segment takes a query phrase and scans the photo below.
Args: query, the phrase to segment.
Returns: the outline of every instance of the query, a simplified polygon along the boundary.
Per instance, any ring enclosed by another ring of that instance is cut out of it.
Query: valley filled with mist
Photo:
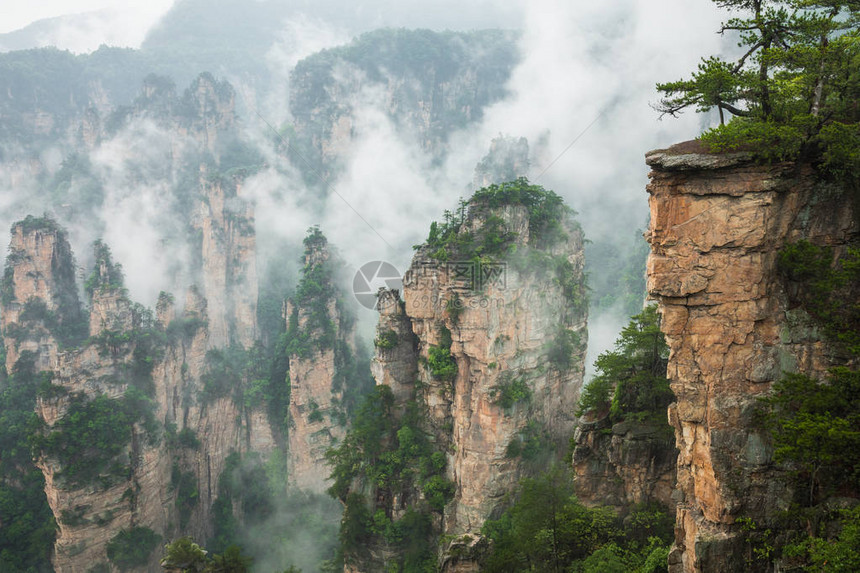
[[[855,393],[857,264],[856,165],[856,7],[787,6],[795,16],[815,13],[802,32],[840,55],[822,58],[816,81],[776,84],[772,131],[730,131],[761,110],[767,90],[743,87],[761,44],[725,28],[726,14],[753,9],[741,2],[630,0],[609,5],[562,2],[400,2],[179,0],[115,8],[93,2],[43,15],[14,14],[28,24],[0,33],[0,228],[10,230],[0,298],[0,570],[12,572],[229,572],[726,571],[812,570],[822,560],[839,561],[857,541],[855,459],[842,454],[859,436]],[[806,443],[822,429],[808,426],[826,411],[841,434]],[[782,111],[807,94],[816,99],[810,120]],[[813,67],[799,53],[771,65],[787,73]],[[708,53],[739,63],[733,71],[703,59]],[[698,69],[689,83],[654,85]],[[801,402],[816,388],[833,388],[834,394]]]

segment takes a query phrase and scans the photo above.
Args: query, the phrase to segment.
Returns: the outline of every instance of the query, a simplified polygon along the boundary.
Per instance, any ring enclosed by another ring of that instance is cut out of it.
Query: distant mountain
[[[137,8],[112,8],[103,10],[67,15],[39,20],[23,28],[0,35],[0,52],[30,49],[50,46],[76,53],[89,53],[104,45],[127,47],[139,47],[150,27],[157,21],[159,14],[157,10],[148,10]]]

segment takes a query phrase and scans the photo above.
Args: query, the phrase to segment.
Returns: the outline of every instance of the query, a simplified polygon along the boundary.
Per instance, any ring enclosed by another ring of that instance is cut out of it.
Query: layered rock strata
[[[677,517],[675,546],[670,556],[670,572],[694,572],[744,570],[743,541],[736,519],[742,515],[762,523],[787,507],[792,495],[772,463],[772,450],[767,437],[752,422],[756,402],[784,372],[801,372],[820,378],[835,359],[801,310],[791,307],[777,268],[778,252],[785,244],[803,239],[841,251],[858,235],[848,191],[836,184],[826,182],[808,165],[790,163],[756,164],[744,153],[713,155],[692,142],[648,153],[651,220],[647,238],[652,247],[647,269],[648,292],[661,306],[663,330],[671,351],[667,373],[677,400],[668,410],[679,450],[677,473]]]
[[[147,528],[164,540],[186,533],[202,541],[212,536],[211,509],[217,497],[218,482],[230,453],[259,452],[265,457],[275,448],[276,434],[264,409],[250,408],[234,396],[247,381],[239,377],[229,382],[236,387],[213,392],[207,380],[213,367],[207,301],[195,288],[189,290],[183,313],[177,316],[170,295],[163,295],[158,306],[158,320],[144,308],[129,301],[120,275],[103,250],[87,285],[91,293],[88,318],[81,313],[74,276],[74,262],[65,234],[51,219],[30,219],[14,225],[3,293],[3,329],[8,371],[14,372],[25,351],[36,372],[47,371],[51,384],[40,391],[36,407],[47,442],[35,460],[45,477],[45,494],[58,526],[53,562],[57,571],[84,572],[101,563],[108,564],[107,545],[123,531]],[[110,441],[119,448],[93,477],[81,478],[80,461],[63,453],[71,447],[84,448],[80,454],[99,459],[101,445],[75,444],[75,432],[88,432],[66,414],[74,407],[79,412],[105,398],[111,409],[132,412],[129,424],[110,429]],[[154,550],[147,564],[136,570],[157,570],[160,553]],[[74,342],[68,349],[60,344]]]
[[[562,452],[573,429],[575,408],[582,382],[586,334],[586,309],[566,292],[549,272],[543,273],[517,259],[442,261],[432,255],[436,247],[420,247],[404,277],[402,299],[398,291],[380,290],[376,356],[372,368],[377,383],[391,387],[396,408],[414,400],[425,417],[426,428],[436,449],[447,454],[447,477],[453,484],[453,499],[446,505],[438,525],[442,534],[457,537],[458,557],[443,556],[442,567],[445,571],[476,571],[477,563],[469,555],[479,542],[482,523],[502,507],[504,496],[514,490],[520,478],[538,469],[523,451],[525,443],[541,443],[545,451],[534,454],[545,464],[550,451]],[[523,256],[537,247],[529,243],[531,224],[528,211],[523,205],[511,204],[490,208],[483,204],[472,203],[458,233],[479,237],[490,220],[515,244],[510,250]],[[574,289],[581,294],[583,258],[581,230],[571,220],[563,219],[564,237],[541,251],[549,259],[567,264]],[[441,349],[447,349],[455,366],[450,375],[433,371]],[[550,359],[554,344],[561,340],[572,341],[563,365]],[[403,508],[395,503],[392,520],[402,515]]]

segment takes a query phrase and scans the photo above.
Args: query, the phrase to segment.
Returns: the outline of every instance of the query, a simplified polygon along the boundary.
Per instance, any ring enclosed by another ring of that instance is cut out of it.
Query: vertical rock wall
[[[306,246],[303,275],[296,301],[288,301],[286,309],[287,335],[292,341],[288,348],[290,393],[289,414],[290,423],[289,434],[288,475],[291,486],[319,494],[324,493],[328,486],[327,478],[330,470],[325,459],[326,451],[343,440],[347,431],[347,404],[350,385],[360,384],[360,378],[349,379],[350,364],[359,355],[353,318],[343,307],[340,291],[334,277],[336,258],[332,256],[325,238],[318,230],[304,241]]]
[[[662,327],[671,351],[668,372],[677,401],[668,410],[679,450],[677,473],[677,518],[675,547],[670,556],[670,572],[743,571],[743,541],[734,520],[742,515],[761,522],[786,507],[792,495],[772,464],[772,447],[751,421],[757,397],[764,395],[784,371],[798,371],[820,378],[834,360],[802,311],[790,308],[776,267],[778,252],[786,243],[802,239],[843,250],[858,235],[849,194],[837,185],[822,181],[809,166],[790,163],[763,165],[752,163],[746,153],[709,155],[692,142],[649,153],[651,225],[647,237],[651,245],[647,281],[650,296],[659,302],[663,318]]]
[[[586,310],[567,297],[551,273],[543,274],[534,267],[484,258],[481,266],[474,261],[440,260],[432,257],[430,247],[419,248],[403,281],[403,301],[396,290],[379,292],[380,317],[373,370],[377,383],[390,385],[398,405],[417,400],[437,449],[446,452],[448,477],[454,484],[454,499],[443,509],[442,534],[460,537],[466,535],[477,541],[484,521],[500,508],[504,496],[515,489],[519,479],[530,472],[529,461],[520,455],[518,447],[532,437],[561,452],[566,447],[575,421],[574,412],[582,382],[586,333]],[[487,220],[493,220],[514,237],[517,253],[529,252],[529,216],[526,208],[517,204],[491,208],[473,204],[460,232],[480,233]],[[545,250],[548,256],[563,258],[571,265],[574,281],[581,289],[583,258],[581,230],[570,221],[564,221],[565,238]],[[450,354],[456,364],[456,373],[449,377],[435,376],[431,366],[433,348],[446,347],[450,339]],[[572,336],[577,342],[573,345],[568,367],[557,367],[548,358],[551,346],[563,336]],[[475,570],[476,563],[462,558],[444,560],[445,571]],[[513,385],[528,389],[528,396],[503,404],[503,387]]]
[[[13,225],[3,281],[3,297],[0,303],[0,328],[4,334],[7,371],[12,373],[22,351],[34,352],[36,371],[53,369],[57,367],[59,346],[56,338],[49,327],[72,323],[80,318],[79,302],[75,280],[75,267],[66,233],[51,220],[30,217]],[[44,307],[35,313],[37,305]],[[54,325],[46,324],[53,319]]]

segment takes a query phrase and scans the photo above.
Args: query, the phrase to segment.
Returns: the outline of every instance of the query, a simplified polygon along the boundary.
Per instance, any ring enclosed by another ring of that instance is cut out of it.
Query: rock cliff
[[[315,493],[324,493],[328,486],[325,456],[326,451],[343,440],[347,430],[348,415],[358,397],[366,392],[369,385],[367,359],[362,360],[356,337],[354,318],[346,309],[334,276],[336,260],[332,255],[325,237],[315,228],[305,240],[304,268],[295,300],[288,302],[286,307],[290,386],[288,478],[292,486]]]
[[[667,425],[648,421],[623,421],[611,425],[608,416],[594,422],[580,421],[574,435],[575,446],[572,463],[575,476],[574,485],[577,498],[586,505],[611,507],[620,513],[637,504],[657,503],[666,508],[674,508],[674,503],[671,496],[675,485],[675,470],[677,454],[671,434],[666,435]]]
[[[378,488],[370,503],[394,521],[412,519],[412,511],[427,504],[436,509],[430,522],[436,533],[456,538],[452,547],[444,547],[443,570],[450,571],[475,570],[474,552],[484,521],[502,508],[505,495],[513,491],[521,477],[540,470],[554,455],[562,453],[573,430],[575,407],[582,381],[586,334],[586,312],[583,299],[582,233],[559,202],[542,214],[558,223],[551,233],[541,226],[547,221],[536,214],[550,204],[524,192],[519,201],[505,199],[512,189],[527,186],[525,179],[479,192],[460,213],[440,227],[434,222],[428,243],[419,247],[403,280],[403,292],[381,290],[377,301],[380,313],[372,369],[378,385],[390,389],[392,411],[405,423],[396,438],[403,446],[403,431],[415,432],[409,421],[418,418],[433,450],[444,455],[444,477],[452,485],[446,498],[425,483],[412,489]],[[375,571],[383,561],[396,559],[397,550],[382,543],[371,557],[347,559],[352,570]]]
[[[0,328],[4,334],[7,372],[12,372],[22,351],[31,351],[36,358],[35,370],[52,370],[57,367],[60,344],[75,336],[82,318],[75,279],[75,266],[66,232],[49,219],[29,217],[12,227],[10,244],[4,272],[2,301],[0,301]],[[57,337],[58,331],[66,335]]]
[[[490,30],[465,33],[399,29],[378,31],[362,35],[350,44],[318,53],[299,62],[291,75],[290,108],[294,118],[295,144],[314,165],[328,175],[336,171],[361,121],[357,114],[371,107],[385,113],[397,127],[416,139],[423,149],[435,157],[444,156],[448,134],[481,118],[484,108],[504,97],[505,83],[517,60],[513,33]],[[405,54],[421,54],[416,59]]]
[[[191,287],[182,313],[177,316],[171,295],[162,294],[156,315],[128,299],[120,269],[103,243],[96,243],[94,270],[84,286],[89,298],[89,317],[81,312],[71,250],[64,231],[50,219],[29,218],[14,225],[3,287],[2,326],[8,371],[15,372],[23,355],[32,360],[35,372],[47,371],[51,383],[40,389],[36,409],[43,425],[37,465],[45,477],[45,494],[58,526],[53,562],[57,571],[84,572],[109,559],[108,547],[129,536],[165,540],[185,533],[202,540],[213,536],[212,507],[218,496],[218,483],[230,454],[254,451],[266,457],[276,446],[278,429],[271,425],[263,405],[251,405],[242,398],[250,374],[232,362],[225,346],[232,342],[240,354],[254,342],[256,308],[253,221],[245,206],[239,213],[227,211],[221,182],[208,187],[208,210],[197,219],[203,232],[201,259],[207,296]],[[137,570],[156,570],[159,554],[151,544],[147,561],[130,567]],[[234,197],[232,209],[243,204]]]
[[[805,373],[819,378],[837,359],[811,327],[805,312],[789,305],[786,289],[777,272],[777,252],[787,243],[802,239],[842,251],[859,233],[846,189],[825,180],[808,165],[791,163],[756,164],[744,153],[709,155],[693,142],[649,153],[651,222],[647,237],[652,247],[647,269],[648,292],[661,305],[663,330],[671,350],[668,372],[677,401],[668,409],[678,445],[676,542],[670,557],[670,572],[743,570],[743,538],[735,518],[745,516],[763,523],[787,506],[792,496],[771,460],[773,452],[766,436],[753,425],[752,416],[757,401],[785,371]]]
[[[530,439],[548,439],[563,448],[573,429],[575,407],[582,381],[586,335],[586,310],[567,298],[559,287],[511,263],[501,267],[469,261],[439,262],[427,248],[419,250],[404,277],[403,297],[414,334],[418,337],[419,359],[418,394],[429,413],[429,423],[439,445],[449,450],[449,475],[456,487],[454,500],[445,510],[445,532],[453,535],[476,534],[503,495],[513,489],[526,470],[527,462],[510,451]],[[479,233],[487,221],[497,216],[506,232],[514,234],[517,251],[527,251],[530,219],[526,208],[515,204],[489,210],[473,204],[462,231]],[[568,225],[566,239],[548,250],[548,255],[566,258],[571,264],[574,282],[581,281],[583,261],[581,231]],[[428,365],[432,348],[448,345],[458,369],[450,381],[436,376]],[[554,365],[547,355],[553,343],[565,339],[570,332],[577,340],[565,365]],[[528,386],[529,398],[505,400],[520,385]],[[446,331],[450,332],[450,343],[444,340]]]

